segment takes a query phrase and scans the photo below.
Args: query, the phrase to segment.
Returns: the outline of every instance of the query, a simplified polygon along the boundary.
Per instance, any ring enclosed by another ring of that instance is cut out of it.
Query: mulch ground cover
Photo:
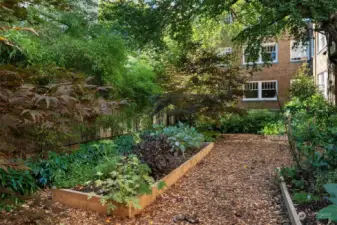
[[[214,148],[206,158],[166,192],[156,200],[156,202],[147,208],[139,215],[132,219],[122,219],[100,215],[90,212],[68,208],[57,203],[52,203],[49,191],[40,192],[38,196],[28,202],[19,209],[11,213],[0,213],[0,224],[33,224],[96,225],[101,224],[138,225],[146,225],[203,224],[207,225],[238,224],[260,225],[275,224],[290,224],[284,209],[281,197],[275,169],[291,163],[291,159],[286,142],[275,142],[269,141],[258,135],[238,135],[224,135],[216,144]]]

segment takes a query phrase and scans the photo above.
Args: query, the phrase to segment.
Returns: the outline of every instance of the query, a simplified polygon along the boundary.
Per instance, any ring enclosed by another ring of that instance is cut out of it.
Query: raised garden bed
[[[295,204],[293,203],[291,194],[290,193],[286,183],[284,182],[282,177],[280,177],[281,181],[280,185],[282,196],[284,200],[285,205],[287,209],[288,215],[292,225],[300,225],[304,224],[307,225],[314,225],[318,224],[322,225],[325,224],[329,224],[328,220],[324,221],[325,220],[317,222],[319,221],[316,220],[316,215],[319,210],[328,206],[332,204],[328,200],[324,199],[319,200],[310,202],[311,203]]]
[[[280,186],[283,199],[288,213],[288,215],[292,225],[300,225],[302,224],[297,213],[296,209],[294,205],[287,187],[285,182],[284,182],[282,178],[281,177],[282,182],[281,180]]]
[[[112,212],[113,215],[123,217],[133,217],[138,214],[146,207],[156,200],[156,198],[174,184],[192,168],[202,160],[212,149],[214,145],[213,143],[208,143],[202,149],[188,160],[161,179],[153,186],[151,194],[138,196],[139,201],[140,209],[135,209],[132,205],[128,206],[123,205],[112,202],[116,207]],[[85,210],[89,210],[103,214],[107,214],[107,206],[100,203],[100,198],[103,196],[89,194],[84,192],[67,189],[52,189],[52,197],[54,202],[58,202],[68,206]],[[158,190],[157,184],[161,181],[165,182],[166,186],[164,189]]]
[[[288,141],[288,136],[286,135],[266,135],[264,136],[267,140],[274,141]]]

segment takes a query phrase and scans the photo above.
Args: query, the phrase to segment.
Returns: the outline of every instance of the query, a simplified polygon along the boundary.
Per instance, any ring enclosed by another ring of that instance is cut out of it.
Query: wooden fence
[[[142,131],[144,127],[141,120],[133,120],[130,127],[126,124],[121,126],[125,129],[114,129],[113,127],[109,128],[104,128],[100,127],[100,128],[95,127],[93,132],[88,132],[81,129],[76,130],[72,136],[65,139],[62,142],[64,146],[71,146],[98,140],[113,138],[119,136]],[[160,125],[167,126],[172,125],[176,123],[174,116],[170,116],[167,112],[162,112],[152,117],[152,125],[158,124]]]

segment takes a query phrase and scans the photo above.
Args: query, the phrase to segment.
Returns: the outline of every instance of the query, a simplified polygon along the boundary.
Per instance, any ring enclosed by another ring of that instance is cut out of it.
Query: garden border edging
[[[289,219],[290,219],[292,225],[302,225],[301,221],[300,220],[295,207],[292,200],[285,182],[282,176],[280,176],[281,181],[280,185],[282,197],[283,197],[287,210]],[[280,170],[279,167],[278,170]]]
[[[267,140],[274,141],[288,141],[288,136],[286,135],[264,135],[264,136]]]
[[[208,154],[214,147],[214,143],[210,142],[212,143],[207,143],[207,145],[191,158],[160,180],[155,183],[152,188],[152,194],[148,195],[142,195],[138,196],[139,202],[141,209],[137,209],[131,206],[127,206],[113,202],[112,202],[116,207],[116,209],[112,211],[112,215],[123,217],[133,217],[141,212],[145,208],[154,202],[158,196],[165,192],[168,188],[174,184],[182,177],[192,168],[205,158]],[[101,214],[107,214],[107,206],[100,203],[101,196],[82,192],[69,189],[52,189],[52,198],[54,202],[58,202],[62,204],[70,207],[77,208],[85,210],[97,212]],[[163,190],[158,190],[157,186],[160,181],[165,181],[166,186]]]

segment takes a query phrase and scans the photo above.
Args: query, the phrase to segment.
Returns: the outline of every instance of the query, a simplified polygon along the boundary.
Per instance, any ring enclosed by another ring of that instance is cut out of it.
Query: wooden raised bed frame
[[[283,177],[280,175],[279,174],[280,183],[280,187],[282,196],[287,210],[288,216],[290,220],[292,225],[302,225],[301,221],[300,220],[295,207],[292,200],[286,184]],[[277,168],[278,173],[280,169],[281,168]]]
[[[117,208],[111,212],[113,215],[121,217],[133,217],[138,214],[146,207],[153,203],[159,195],[166,191],[169,187],[176,183],[179,179],[185,175],[188,171],[205,158],[212,149],[214,147],[214,143],[207,143],[209,144],[191,158],[160,180],[165,182],[166,186],[163,190],[158,190],[157,185],[159,181],[153,186],[152,190],[152,194],[148,195],[139,195],[139,203],[142,209],[137,209],[131,206],[127,206],[119,204],[112,202]],[[101,196],[97,195],[93,195],[90,199],[88,193],[85,193],[68,189],[52,189],[52,198],[54,202],[58,202],[67,206],[80,209],[97,212],[102,214],[106,214],[107,210],[106,206],[101,205],[100,200]]]
[[[264,135],[264,136],[267,140],[274,141],[288,141],[288,136],[286,135]]]

